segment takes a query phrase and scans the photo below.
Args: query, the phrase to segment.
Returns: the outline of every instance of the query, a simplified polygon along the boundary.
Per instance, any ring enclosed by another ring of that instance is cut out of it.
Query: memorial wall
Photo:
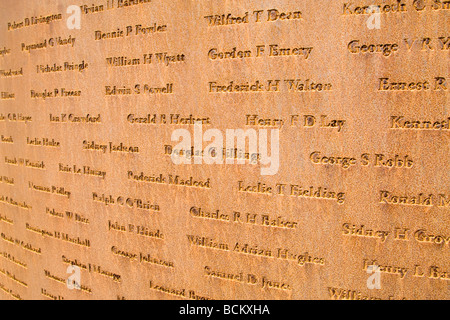
[[[449,175],[450,71],[450,0],[107,0],[52,0],[47,1],[1,0],[0,11],[0,299],[84,300],[103,299],[267,300],[329,299],[333,300],[412,299],[450,299],[450,190]]]

